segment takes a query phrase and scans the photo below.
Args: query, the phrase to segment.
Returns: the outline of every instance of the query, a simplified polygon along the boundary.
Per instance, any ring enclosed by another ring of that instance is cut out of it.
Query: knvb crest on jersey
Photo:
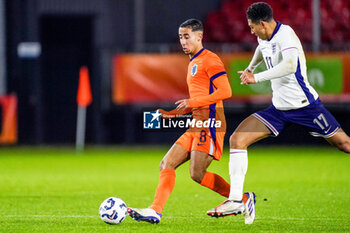
[[[194,64],[191,69],[191,74],[192,76],[196,75],[198,66],[197,64]]]

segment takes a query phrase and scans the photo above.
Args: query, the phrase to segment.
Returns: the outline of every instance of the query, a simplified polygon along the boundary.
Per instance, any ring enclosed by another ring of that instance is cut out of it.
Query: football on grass
[[[99,209],[99,215],[102,220],[106,223],[111,224],[118,224],[122,222],[125,218],[127,214],[127,207],[125,203],[122,199],[114,197],[110,197],[103,201]]]

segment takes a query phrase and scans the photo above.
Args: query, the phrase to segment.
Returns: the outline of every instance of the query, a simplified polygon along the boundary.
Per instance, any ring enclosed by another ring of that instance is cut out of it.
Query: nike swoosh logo
[[[328,130],[325,131],[325,133],[329,133],[327,132],[332,128],[330,127],[329,126]]]
[[[112,220],[113,220],[117,212],[115,210],[113,214],[113,215],[108,218]]]
[[[204,144],[197,143],[198,146],[206,145]]]

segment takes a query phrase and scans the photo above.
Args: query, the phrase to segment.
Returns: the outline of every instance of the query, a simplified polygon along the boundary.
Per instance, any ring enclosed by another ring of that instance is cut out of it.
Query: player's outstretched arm
[[[189,99],[188,102],[188,106],[191,108],[201,107],[208,106],[221,100],[223,100],[231,97],[232,96],[232,92],[230,84],[228,80],[227,75],[222,75],[214,80],[213,83],[216,88],[216,89],[212,94]]]
[[[252,84],[256,83],[253,73],[253,72],[247,69],[244,71],[238,71],[238,74],[241,74],[240,79],[241,79],[241,83],[239,84],[245,85]]]
[[[260,46],[257,46],[257,47],[254,54],[252,59],[249,65],[246,70],[248,70],[252,72],[253,72],[258,65],[263,61],[263,57],[262,53],[260,49]]]
[[[282,51],[282,61],[272,68],[254,75],[255,80],[256,82],[260,82],[273,79],[282,77],[296,72],[298,64],[298,49],[295,47],[291,47]]]

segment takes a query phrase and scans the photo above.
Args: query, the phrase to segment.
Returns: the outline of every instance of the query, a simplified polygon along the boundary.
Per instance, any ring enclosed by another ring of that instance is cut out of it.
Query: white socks
[[[230,185],[230,194],[228,199],[231,200],[235,200],[239,201],[242,200],[243,190],[244,181],[248,166],[247,150],[231,149],[230,150],[229,172],[231,184]]]

